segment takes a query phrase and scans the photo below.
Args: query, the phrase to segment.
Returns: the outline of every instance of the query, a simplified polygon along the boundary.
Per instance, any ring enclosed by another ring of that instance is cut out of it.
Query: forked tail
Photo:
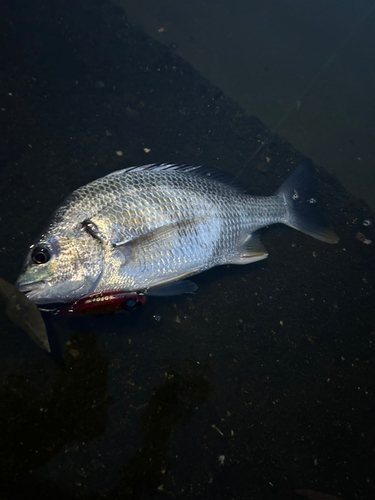
[[[323,218],[319,215],[315,209],[314,188],[314,169],[311,161],[307,160],[302,162],[286,181],[280,187],[275,194],[283,199],[287,206],[287,217],[285,221],[286,224],[317,239],[330,243],[336,243],[340,240],[331,227],[327,225]]]

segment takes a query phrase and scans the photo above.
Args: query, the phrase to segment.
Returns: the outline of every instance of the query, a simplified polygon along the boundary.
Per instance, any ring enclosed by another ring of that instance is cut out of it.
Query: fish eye
[[[49,261],[50,259],[50,252],[47,248],[39,246],[39,247],[34,248],[32,253],[31,255],[32,261],[36,264],[43,264]]]

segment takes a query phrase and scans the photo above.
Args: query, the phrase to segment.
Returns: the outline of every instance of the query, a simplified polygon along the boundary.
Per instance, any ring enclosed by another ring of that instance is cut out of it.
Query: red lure
[[[118,311],[131,309],[145,304],[146,298],[144,294],[136,292],[104,292],[102,293],[89,295],[81,298],[70,304],[65,304],[58,312],[58,314],[71,315],[94,315],[117,312]]]

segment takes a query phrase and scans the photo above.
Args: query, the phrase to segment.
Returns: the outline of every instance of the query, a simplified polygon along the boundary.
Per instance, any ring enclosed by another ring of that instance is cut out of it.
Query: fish
[[[245,265],[267,258],[268,253],[260,241],[258,230],[275,223],[283,223],[325,242],[337,243],[338,237],[315,210],[313,197],[314,167],[307,159],[300,165],[272,196],[252,196],[228,180],[225,174],[205,167],[163,163],[131,167],[116,171],[78,188],[57,208],[45,230],[29,250],[16,283],[17,288],[37,304],[70,303],[91,295],[130,292],[162,296],[196,292],[197,285],[188,278],[216,266],[231,264]]]

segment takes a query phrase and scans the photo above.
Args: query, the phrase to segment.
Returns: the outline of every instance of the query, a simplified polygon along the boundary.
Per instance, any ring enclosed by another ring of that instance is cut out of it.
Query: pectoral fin
[[[113,243],[114,247],[131,246],[136,246],[140,245],[143,247],[153,244],[157,241],[161,245],[166,241],[172,238],[184,236],[187,233],[192,231],[206,219],[200,218],[194,218],[186,220],[174,222],[161,226],[146,233]]]
[[[173,248],[180,239],[184,240],[189,235],[194,234],[198,226],[206,220],[195,218],[187,220],[175,222],[159,227],[141,235],[119,242],[113,243],[116,250],[122,254],[124,258],[124,265],[144,265],[144,259],[151,259],[153,255],[158,254],[161,248]],[[182,277],[176,275],[174,279],[179,279]]]

